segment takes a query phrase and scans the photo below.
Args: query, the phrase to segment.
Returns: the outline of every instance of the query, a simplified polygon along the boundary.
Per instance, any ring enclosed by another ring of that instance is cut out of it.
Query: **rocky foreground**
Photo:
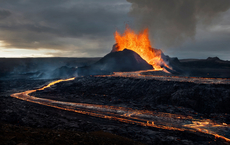
[[[162,81],[151,79],[145,79],[118,77],[101,77],[90,76],[77,78],[73,81],[63,82],[41,91],[36,92],[31,95],[43,98],[49,98],[55,100],[88,103],[128,107],[140,110],[148,110],[161,112],[165,112],[190,116],[197,118],[208,118],[220,123],[225,123],[230,124],[230,108],[228,105],[230,102],[230,94],[229,85],[186,83],[184,82]],[[148,144],[208,144],[230,144],[223,139],[215,138],[214,136],[198,132],[180,131],[173,131],[143,126],[132,124],[128,124],[112,120],[98,118],[53,108],[11,98],[9,94],[40,87],[52,80],[9,80],[4,82],[0,82],[2,87],[0,101],[0,119],[3,124],[0,130],[6,133],[7,124],[19,126],[30,127],[34,129],[44,129],[59,130],[88,133],[100,131],[110,133],[129,138],[133,140]],[[21,143],[14,139],[12,143],[10,138],[6,143],[10,143],[14,144]],[[52,139],[52,137],[47,137],[47,143]],[[8,127],[8,132],[12,131],[12,127]]]

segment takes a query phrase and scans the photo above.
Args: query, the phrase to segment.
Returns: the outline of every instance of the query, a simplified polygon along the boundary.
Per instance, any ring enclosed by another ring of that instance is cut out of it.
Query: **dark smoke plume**
[[[148,27],[156,40],[159,41],[167,46],[174,46],[179,44],[188,38],[194,38],[196,32],[196,28],[199,21],[206,26],[210,24],[213,19],[223,12],[227,11],[230,7],[230,0],[126,0],[131,3],[132,3],[132,7],[130,11],[130,15],[135,17],[136,22],[136,26],[138,30]]]

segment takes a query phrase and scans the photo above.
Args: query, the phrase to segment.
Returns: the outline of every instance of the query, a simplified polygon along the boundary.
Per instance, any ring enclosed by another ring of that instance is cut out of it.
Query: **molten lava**
[[[186,116],[174,114],[159,112],[144,110],[134,110],[130,108],[121,107],[115,106],[102,105],[92,104],[78,103],[58,101],[44,98],[40,98],[33,96],[28,95],[39,90],[43,90],[61,82],[74,80],[76,78],[70,78],[68,79],[63,79],[52,82],[45,86],[41,88],[34,90],[30,90],[23,92],[12,94],[11,97],[12,97],[27,101],[64,110],[71,111],[78,113],[89,115],[101,118],[116,120],[122,122],[144,126],[146,126],[163,129],[172,130],[183,131],[200,132],[208,134],[213,135],[217,138],[220,138],[230,142],[230,139],[224,136],[217,133],[220,129],[220,131],[224,129],[229,129],[229,125],[225,123],[219,124],[214,123],[210,120],[202,120],[196,119],[190,116]],[[212,130],[218,128],[217,132]]]
[[[114,51],[123,51],[124,49],[128,49],[133,51],[140,55],[146,62],[153,66],[155,70],[163,70],[163,66],[168,66],[164,61],[162,58],[162,54],[161,50],[155,49],[151,47],[151,44],[148,35],[148,29],[143,30],[143,31],[138,34],[137,34],[132,30],[128,27],[127,26],[125,32],[121,35],[120,33],[116,31],[115,34],[114,34],[117,45]]]

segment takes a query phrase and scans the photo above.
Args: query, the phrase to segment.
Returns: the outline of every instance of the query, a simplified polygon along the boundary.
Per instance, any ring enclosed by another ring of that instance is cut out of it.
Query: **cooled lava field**
[[[14,63],[12,68],[1,60],[2,68],[0,84],[0,112],[1,132],[4,133],[0,137],[4,142],[0,144],[17,144],[22,143],[16,136],[11,137],[6,125],[19,127],[32,128],[27,130],[48,129],[58,131],[70,131],[74,133],[78,132],[85,133],[84,136],[93,132],[102,132],[127,138],[134,141],[129,144],[182,144],[186,145],[207,144],[230,144],[230,86],[229,73],[230,63],[216,58],[210,58],[203,60],[181,60],[170,58],[170,62],[177,72],[167,73],[160,71],[153,71],[149,70],[125,72],[109,72],[104,70],[105,74],[97,74],[98,70],[92,75],[88,73],[90,69],[95,70],[96,67],[85,67],[90,65],[99,60],[100,58],[79,60],[69,59],[62,60],[61,66],[58,64],[47,72],[46,69],[41,69],[43,65],[36,62],[38,68],[32,65],[35,61],[21,60],[22,65],[15,61],[3,61]],[[52,85],[48,86],[51,82],[65,78],[72,77],[73,73],[69,69],[73,70],[73,66],[79,66],[82,72],[87,68],[87,75],[82,75],[76,76],[68,81],[61,81]],[[70,73],[64,74],[59,72],[67,69]],[[47,77],[50,72],[56,77]],[[35,90],[29,93],[22,93],[30,90]],[[40,139],[47,137],[41,134]],[[50,136],[44,144],[51,140]]]

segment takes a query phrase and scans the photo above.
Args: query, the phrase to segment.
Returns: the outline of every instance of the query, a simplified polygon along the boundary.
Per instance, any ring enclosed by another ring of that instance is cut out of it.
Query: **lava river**
[[[28,95],[39,90],[43,90],[57,83],[65,81],[70,81],[76,78],[68,78],[70,79],[65,79],[54,81],[43,87],[35,90],[30,90],[23,92],[12,94],[11,97],[17,98],[22,100],[39,104],[56,108],[60,109],[93,116],[103,118],[114,120],[126,123],[134,124],[169,130],[186,131],[196,132],[200,132],[213,135],[218,138],[221,138],[229,142],[230,142],[230,133],[229,135],[230,126],[225,123],[217,124],[212,121],[208,119],[204,120],[196,119],[190,116],[186,116],[175,114],[165,113],[152,111],[142,110],[134,110],[130,108],[121,107],[104,105],[89,104],[81,103],[67,102],[59,101],[32,96]]]

